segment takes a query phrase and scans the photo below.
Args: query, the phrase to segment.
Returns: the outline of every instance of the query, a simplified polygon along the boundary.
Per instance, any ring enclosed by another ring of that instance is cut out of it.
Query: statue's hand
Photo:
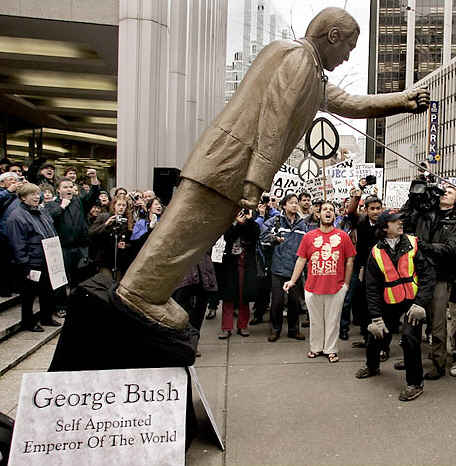
[[[243,194],[243,198],[240,200],[239,205],[244,208],[255,210],[257,207],[263,191],[260,187],[250,182],[246,181],[244,184]]]
[[[427,110],[429,106],[430,100],[430,94],[427,88],[420,88],[406,91],[408,100],[407,104],[409,112],[414,113],[421,113]]]

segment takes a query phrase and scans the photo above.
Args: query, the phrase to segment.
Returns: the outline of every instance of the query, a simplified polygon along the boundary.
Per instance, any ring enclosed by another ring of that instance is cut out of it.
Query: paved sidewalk
[[[391,364],[402,355],[396,337],[392,347],[392,358],[382,366],[382,376],[364,380],[355,380],[354,373],[364,362],[364,351],[352,349],[350,342],[358,338],[356,329],[349,342],[340,342],[340,364],[329,364],[325,358],[307,360],[308,342],[300,342],[283,337],[275,343],[267,343],[268,323],[251,328],[252,335],[246,339],[234,334],[228,341],[217,340],[216,335],[220,325],[220,312],[214,321],[205,321],[200,348],[203,356],[196,361],[197,372],[226,443],[226,452],[221,452],[213,443],[204,420],[201,423],[201,435],[193,444],[187,456],[187,466],[262,465],[402,465],[454,465],[456,461],[456,378],[445,377],[438,381],[426,383],[424,396],[406,404],[398,401],[403,374],[394,370]],[[56,338],[0,379],[0,410],[14,417],[21,377],[24,372],[46,370],[56,344]],[[195,404],[201,418],[201,405],[194,390]],[[426,359],[425,368],[431,363]]]

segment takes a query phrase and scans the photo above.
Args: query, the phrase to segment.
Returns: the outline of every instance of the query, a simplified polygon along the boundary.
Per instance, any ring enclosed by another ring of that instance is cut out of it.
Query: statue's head
[[[330,7],[323,10],[311,21],[307,29],[305,37],[313,43],[319,51],[322,61],[323,66],[326,70],[331,71],[344,62],[348,60],[350,53],[356,46],[360,30],[359,26],[355,19],[344,9],[334,7]]]

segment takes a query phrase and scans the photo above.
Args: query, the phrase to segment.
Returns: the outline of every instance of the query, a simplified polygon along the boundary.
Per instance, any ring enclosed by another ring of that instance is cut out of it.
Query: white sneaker
[[[452,364],[454,365],[450,368],[449,374],[454,377],[456,377],[456,364]]]

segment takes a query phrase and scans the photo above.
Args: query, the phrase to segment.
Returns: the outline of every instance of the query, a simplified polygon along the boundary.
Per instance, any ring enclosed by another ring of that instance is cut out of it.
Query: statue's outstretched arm
[[[393,93],[361,96],[357,95],[352,95],[340,88],[328,83],[327,88],[327,110],[332,113],[345,117],[354,118],[375,118],[384,117],[406,112],[409,113],[420,113],[428,109],[429,103],[429,93],[426,89],[420,88]]]

